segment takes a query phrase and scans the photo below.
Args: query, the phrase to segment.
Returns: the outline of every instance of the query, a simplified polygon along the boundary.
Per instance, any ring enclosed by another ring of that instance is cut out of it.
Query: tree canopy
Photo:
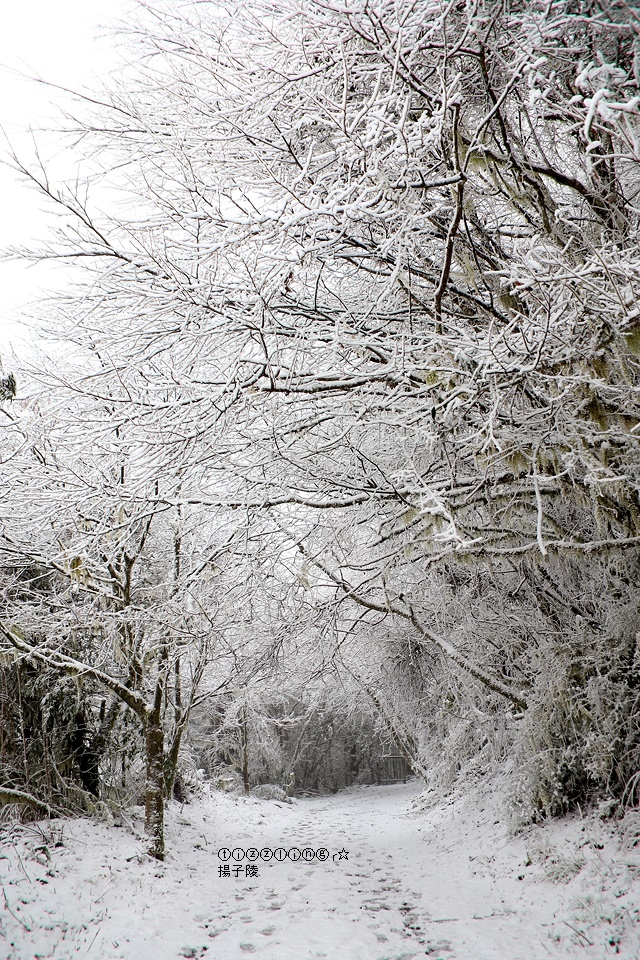
[[[602,790],[622,792],[640,763],[638,728],[639,366],[640,16],[623,0],[472,0],[458,3],[441,0],[261,0],[257,3],[143,4],[125,39],[134,54],[120,77],[65,122],[80,173],[67,183],[52,184],[46,169],[16,157],[13,163],[62,213],[55,237],[32,257],[57,257],[79,266],[77,286],[51,304],[47,324],[68,349],[36,374],[44,394],[10,417],[2,548],[15,585],[35,568],[67,584],[54,603],[23,587],[4,591],[3,632],[15,649],[61,669],[81,601],[111,611],[115,634],[145,636],[160,619],[149,675],[161,700],[180,645],[200,649],[224,598],[210,570],[226,555],[235,597],[252,613],[226,634],[231,649],[256,621],[278,638],[313,631],[396,723],[416,769],[424,770],[434,742],[449,735],[451,754],[483,750],[489,729],[509,729],[508,752],[522,756],[528,803],[550,813]],[[45,605],[50,626],[28,627],[25,608]],[[104,213],[92,199],[106,187],[111,206]],[[136,563],[140,580],[129,596],[124,583]],[[397,698],[404,681],[414,690],[410,707]]]

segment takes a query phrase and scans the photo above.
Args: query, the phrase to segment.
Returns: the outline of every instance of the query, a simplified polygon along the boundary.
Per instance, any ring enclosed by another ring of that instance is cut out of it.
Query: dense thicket
[[[67,257],[84,267],[79,288],[56,304],[49,322],[70,351],[39,376],[49,391],[50,444],[61,452],[69,444],[109,481],[92,482],[91,544],[103,535],[139,539],[151,517],[197,516],[204,529],[223,517],[248,618],[226,640],[231,648],[255,620],[271,638],[269,663],[277,663],[286,636],[313,637],[365,692],[421,773],[437,762],[449,776],[473,758],[518,758],[525,809],[555,812],[601,793],[621,795],[640,765],[637,582],[640,502],[638,498],[640,18],[623,0],[353,2],[265,0],[247,7],[223,3],[143,8],[130,34],[136,61],[69,131],[84,161],[89,193],[51,185],[44,171],[22,164],[22,170],[64,213],[57,238],[41,255]],[[43,447],[27,439],[2,468],[9,497],[23,496]],[[29,510],[5,521],[12,562],[61,564],[50,536],[37,550],[9,531]],[[194,610],[189,590],[210,559],[210,543],[188,569],[156,576],[178,582],[175,617]],[[173,661],[156,638],[149,661],[160,700]],[[120,190],[109,216],[91,211],[92,180]],[[212,581],[198,608],[198,637],[222,597]],[[146,587],[131,604],[141,625],[158,599]],[[19,647],[25,655],[51,641],[31,631]],[[46,521],[33,510],[29,536],[35,545]],[[65,502],[81,517],[87,492]]]

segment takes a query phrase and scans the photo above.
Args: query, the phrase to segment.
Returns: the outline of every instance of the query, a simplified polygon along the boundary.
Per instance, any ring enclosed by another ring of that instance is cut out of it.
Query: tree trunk
[[[149,854],[159,860],[163,860],[165,852],[164,847],[164,736],[159,709],[155,709],[148,714],[145,729],[146,779],[145,790],[145,830],[150,841]]]
[[[248,739],[247,708],[245,704],[242,711],[241,722],[242,767],[244,791],[247,796],[250,792],[249,767]]]
[[[170,800],[174,795],[177,768],[181,739],[187,720],[182,711],[182,697],[180,671],[180,658],[176,657],[174,668],[174,731],[168,747],[164,765],[164,772],[165,782],[164,787],[166,800]]]
[[[176,728],[170,741],[170,745],[166,753],[164,764],[164,794],[167,801],[174,797],[176,781],[177,767],[178,760],[182,735],[184,731],[184,725],[181,725]],[[176,792],[176,799],[182,799]]]

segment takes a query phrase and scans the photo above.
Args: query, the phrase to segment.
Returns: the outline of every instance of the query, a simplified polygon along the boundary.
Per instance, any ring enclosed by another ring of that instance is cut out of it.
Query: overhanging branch
[[[307,560],[319,569],[351,599],[362,607],[373,611],[392,614],[412,624],[417,632],[436,646],[462,670],[472,676],[494,692],[513,703],[521,710],[526,710],[527,704],[524,694],[513,689],[502,681],[488,673],[468,658],[446,639],[430,630],[420,622],[409,604],[406,611],[391,603],[379,604],[360,595],[353,586],[328,568],[321,560],[309,553],[302,540],[289,531],[275,517],[274,519],[279,528],[297,547]]]

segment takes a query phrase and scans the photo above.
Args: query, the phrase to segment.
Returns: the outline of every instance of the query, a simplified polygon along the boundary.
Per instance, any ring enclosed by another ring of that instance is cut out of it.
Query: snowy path
[[[406,960],[424,956],[446,960],[542,960],[549,957],[632,958],[640,955],[637,872],[632,864],[609,862],[607,828],[597,824],[587,829],[578,821],[550,825],[514,839],[495,821],[500,800],[488,789],[476,792],[472,800],[444,803],[425,812],[411,812],[410,801],[419,791],[418,783],[380,788],[357,788],[332,797],[299,800],[293,805],[216,794],[201,802],[171,810],[167,829],[169,856],[164,865],[144,857],[142,840],[130,830],[86,821],[67,822],[62,826],[43,824],[44,837],[33,827],[6,834],[0,853],[0,877],[6,897],[1,917],[0,956],[16,960],[82,957],[115,960],[178,960],[181,956],[233,960],[254,956],[263,960]],[[328,849],[328,860],[251,860],[259,875],[246,877],[246,857],[239,876],[220,876],[219,849]],[[616,954],[617,930],[624,932]]]

